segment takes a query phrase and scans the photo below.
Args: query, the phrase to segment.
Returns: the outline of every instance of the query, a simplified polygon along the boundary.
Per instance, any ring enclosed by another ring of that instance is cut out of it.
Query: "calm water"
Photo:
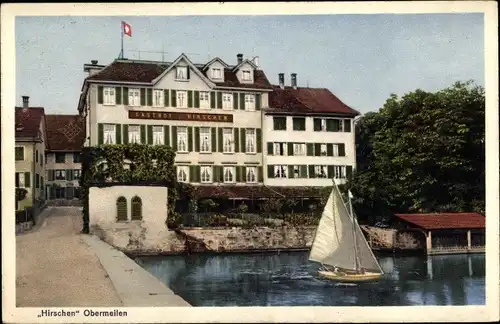
[[[279,254],[225,254],[219,255],[201,254],[186,256],[148,257],[135,259],[139,264],[163,282],[193,306],[395,306],[428,305],[480,305],[485,303],[485,254],[411,257],[378,256],[381,266],[386,273],[383,279],[377,282],[354,284],[341,284],[317,278],[316,274],[319,266],[308,261],[308,252],[283,252]]]

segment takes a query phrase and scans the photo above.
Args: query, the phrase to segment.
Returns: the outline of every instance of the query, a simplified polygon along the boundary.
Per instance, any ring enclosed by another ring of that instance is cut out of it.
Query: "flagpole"
[[[124,24],[122,20],[121,25],[121,59],[125,58],[124,57],[123,41],[124,35]]]

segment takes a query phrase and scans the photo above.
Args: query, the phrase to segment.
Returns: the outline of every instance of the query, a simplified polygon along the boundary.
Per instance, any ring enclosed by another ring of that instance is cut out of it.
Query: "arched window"
[[[142,220],[142,201],[140,197],[136,196],[132,198],[131,203],[131,220]]]
[[[127,201],[125,197],[122,196],[118,198],[116,203],[117,211],[117,215],[116,217],[117,221],[127,221]]]

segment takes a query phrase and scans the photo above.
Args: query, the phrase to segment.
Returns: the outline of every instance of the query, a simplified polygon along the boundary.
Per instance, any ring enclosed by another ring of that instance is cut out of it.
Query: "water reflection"
[[[450,305],[473,305],[484,304],[485,254],[472,255],[420,256],[405,257],[385,256],[378,257],[381,266],[385,273],[384,278],[378,282],[354,284],[342,284],[321,279],[316,276],[319,265],[308,261],[308,252],[292,252],[276,254],[235,254],[213,255],[203,254],[187,256],[155,257],[139,258],[137,262],[194,306],[325,306],[329,305],[344,306]]]

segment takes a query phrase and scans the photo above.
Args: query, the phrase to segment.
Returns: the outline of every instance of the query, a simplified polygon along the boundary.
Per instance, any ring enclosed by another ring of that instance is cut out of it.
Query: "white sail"
[[[332,191],[326,204],[316,231],[315,237],[310,251],[309,260],[329,265],[351,270],[356,270],[356,254],[358,258],[359,266],[369,271],[382,273],[382,271],[370,248],[363,235],[359,226],[356,221],[353,228],[353,219],[350,215],[337,187],[335,186]]]

